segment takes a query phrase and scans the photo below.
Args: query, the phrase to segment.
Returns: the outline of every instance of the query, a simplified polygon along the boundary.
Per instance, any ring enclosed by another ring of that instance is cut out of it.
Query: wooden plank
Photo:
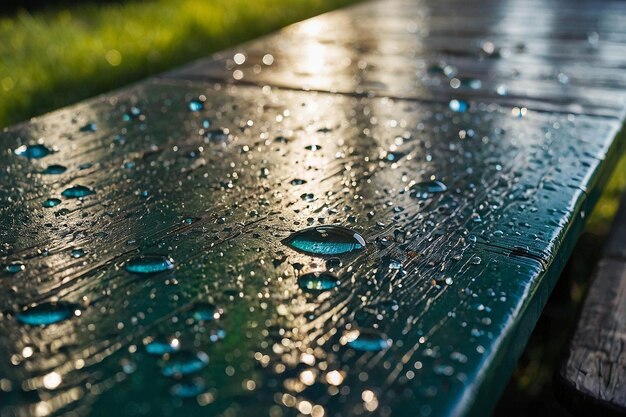
[[[554,41],[546,15],[558,11],[552,2],[494,7],[488,0],[450,14],[451,23],[467,14],[472,31],[509,16],[511,34],[505,24],[458,44],[460,35],[417,36],[410,21],[429,30],[429,14],[437,31],[445,30],[445,12],[438,2],[381,1],[368,3],[301,23],[265,40],[237,48],[186,68],[50,114],[2,132],[0,207],[1,312],[0,373],[0,416],[63,415],[287,415],[348,416],[365,414],[427,416],[486,415],[504,386],[623,144],[616,136],[623,123],[623,79],[619,77],[623,10],[620,2],[606,2],[604,9],[591,9],[584,3],[560,3],[563,16],[579,16],[566,32],[556,19]],[[337,224],[362,235],[366,248],[330,259],[291,248],[283,243],[293,232]],[[465,91],[429,83],[416,74],[415,58],[424,64],[444,56],[468,74],[490,74],[478,91]],[[526,30],[523,21],[536,14],[543,25],[520,60],[457,53],[485,36],[510,46]],[[166,257],[160,273],[142,275],[126,270],[129,261],[147,255]],[[542,63],[519,67],[519,96],[495,96],[490,86],[518,81],[509,71],[519,63]],[[311,288],[329,287],[328,291],[313,291],[301,282],[310,272],[330,272],[338,276]],[[191,351],[197,356],[153,355],[152,338],[178,342],[159,347]],[[582,47],[590,30],[612,41],[592,53]],[[545,75],[561,67],[572,69],[571,89]],[[310,74],[293,72],[281,59],[308,59]],[[38,144],[32,151],[53,150],[43,158],[25,158],[23,147]],[[378,62],[371,78],[359,70],[359,60]],[[88,187],[83,199],[68,198],[68,189],[77,185]],[[347,71],[328,72],[343,56],[351,61]],[[387,62],[395,77],[377,88]],[[449,101],[468,98],[470,107],[460,112]],[[423,183],[437,180],[446,185],[430,193]],[[58,323],[33,327],[27,321],[61,319]],[[26,306],[52,309],[55,314],[33,314]],[[244,63],[233,67],[237,51],[249,53]],[[246,70],[243,81],[231,78],[237,68]],[[348,46],[362,36],[364,50]],[[277,65],[261,62],[271,52]],[[354,342],[355,327],[365,335]],[[193,375],[170,377],[184,369]],[[317,66],[318,57],[332,58]]]
[[[626,246],[626,197],[622,202],[614,222],[610,238],[601,261],[594,272],[591,285],[584,304],[578,324],[558,374],[557,383],[558,393],[561,401],[577,414],[625,415],[626,410],[626,355],[623,350],[626,336],[626,258],[623,251]]]

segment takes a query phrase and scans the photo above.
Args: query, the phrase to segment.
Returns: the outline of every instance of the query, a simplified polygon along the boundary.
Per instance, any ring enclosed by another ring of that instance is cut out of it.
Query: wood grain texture
[[[494,2],[380,0],[315,18],[160,77],[52,113],[3,131],[0,140],[0,260],[3,264],[0,283],[0,417],[45,415],[136,416],[151,415],[288,416],[482,416],[488,414],[506,383],[622,147],[624,81],[626,4],[615,2]],[[365,237],[366,248],[333,261],[293,250],[281,242],[296,230],[330,224],[349,228]],[[175,339],[184,350],[205,352],[211,359],[192,376],[174,379],[162,374],[169,358],[151,356],[146,347],[152,338]],[[25,307],[57,300],[74,304],[81,314],[48,326],[29,326],[18,320]],[[145,277],[129,273],[124,264],[138,255],[169,256],[175,268]],[[302,274],[330,269],[338,278],[337,288],[313,295],[298,286]],[[344,334],[354,328],[383,333],[392,341],[352,348]],[[446,184],[447,191],[416,199],[415,185],[435,179]],[[15,151],[39,143],[54,151],[43,159],[26,159]],[[214,321],[197,320],[198,302],[213,303],[222,311]],[[80,200],[65,198],[62,191],[77,184],[94,191]],[[200,380],[201,393],[180,398],[181,383],[194,387]],[[68,168],[58,176],[44,173],[54,163]],[[466,77],[481,80],[479,88],[467,88]],[[14,262],[22,262],[23,270],[8,272]],[[58,206],[45,206],[49,198],[59,198]]]
[[[567,405],[578,415],[626,415],[626,259],[623,255],[626,245],[626,199],[624,199],[614,222],[611,236],[603,258],[594,272],[592,283],[583,306],[578,324],[557,379],[559,383],[558,392],[563,401]]]

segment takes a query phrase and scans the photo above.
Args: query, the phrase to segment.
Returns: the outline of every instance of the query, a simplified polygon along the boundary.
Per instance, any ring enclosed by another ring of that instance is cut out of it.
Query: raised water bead
[[[74,248],[70,253],[71,257],[76,258],[80,258],[85,255],[86,251],[81,248]]]
[[[170,257],[155,255],[150,255],[146,256],[141,256],[130,259],[124,266],[127,272],[138,274],[149,274],[167,271],[174,268],[174,262]]]
[[[141,110],[140,108],[136,106],[132,106],[129,110],[123,114],[122,119],[127,122],[137,118],[141,116]]]
[[[303,179],[294,179],[290,181],[290,184],[295,186],[296,185],[302,185],[306,183],[307,183],[307,181]]]
[[[192,374],[201,370],[208,364],[209,358],[207,354],[201,351],[196,352],[188,351],[177,351],[179,352],[172,353],[162,366],[162,374],[169,377]]]
[[[442,193],[447,190],[447,186],[443,182],[436,180],[430,180],[426,181],[417,183],[410,187],[410,196],[418,199],[425,200],[431,197],[435,194]]]
[[[171,395],[176,397],[183,398],[193,398],[198,396],[206,391],[206,385],[205,380],[199,377],[195,377],[195,378],[184,380],[172,386],[169,391]]]
[[[202,100],[203,95],[198,99],[191,100],[188,104],[188,107],[191,112],[197,112],[201,111],[204,107],[204,101],[207,99]]]
[[[63,197],[70,198],[82,198],[96,193],[94,190],[88,187],[80,185],[76,185],[68,188],[64,190],[61,194]]]
[[[41,173],[48,175],[58,175],[64,173],[67,169],[65,166],[57,164],[52,164],[54,165],[50,165]]]
[[[28,145],[30,146],[23,145],[14,150],[15,155],[25,157],[29,159],[39,159],[44,157],[48,155],[54,151],[42,144],[36,144],[34,145]]]
[[[324,292],[336,288],[339,284],[339,280],[337,276],[329,272],[323,271],[325,272],[310,272],[299,277],[298,282],[299,287],[304,291],[316,293]]]
[[[23,263],[19,262],[12,262],[8,264],[4,268],[6,272],[14,274],[15,273],[20,272],[25,270],[25,266]]]
[[[97,130],[97,126],[96,123],[92,122],[90,122],[80,127],[79,131],[82,132],[94,132]]]
[[[145,345],[145,349],[148,354],[159,356],[176,352],[180,350],[180,341],[176,338],[170,338],[166,339],[160,338],[155,339],[150,339]]]
[[[349,330],[344,333],[341,340],[344,344],[353,349],[361,351],[380,351],[389,348],[392,344],[392,340],[387,337],[384,333],[374,329],[356,329],[352,330]]]
[[[463,100],[455,99],[451,99],[448,105],[448,106],[451,111],[461,113],[466,112],[469,108],[469,104],[467,101]]]
[[[21,323],[34,326],[44,326],[60,322],[70,318],[71,317],[80,315],[80,311],[78,305],[71,303],[59,301],[60,302],[45,302],[27,308],[17,313],[15,318]]]
[[[358,251],[365,249],[366,243],[362,236],[350,229],[339,226],[332,225],[330,226],[319,226],[307,228],[294,233],[287,238],[283,240],[283,243],[292,248],[306,254],[313,255],[330,256]]]
[[[199,302],[193,305],[192,311],[192,315],[195,320],[200,321],[209,321],[216,320],[220,318],[223,312],[223,310],[212,303],[204,302]]]

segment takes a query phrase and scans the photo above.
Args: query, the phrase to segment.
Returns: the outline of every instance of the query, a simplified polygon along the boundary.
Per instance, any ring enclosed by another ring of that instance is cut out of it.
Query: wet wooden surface
[[[2,279],[0,332],[0,416],[61,415],[213,415],[412,416],[487,415],[509,377],[548,296],[617,158],[621,154],[626,56],[626,5],[619,2],[477,2],[380,0],[314,18],[267,37],[116,92],[41,117],[2,132],[0,207]],[[292,233],[323,225],[339,225],[363,236],[366,247],[329,258],[295,250],[284,243]],[[169,269],[153,274],[130,273],[128,263],[147,255],[160,255]],[[310,272],[335,274],[337,286],[320,283],[301,284]],[[166,340],[173,353],[154,355],[154,340]],[[435,192],[423,191],[434,180],[446,186]],[[44,173],[56,164],[67,168],[61,174]],[[67,198],[82,189],[84,198]]]
[[[595,270],[592,283],[586,298],[577,327],[562,364],[557,381],[561,400],[577,415],[626,415],[626,353],[624,349],[626,334],[626,258],[623,253],[626,246],[626,199],[624,199],[614,223],[610,239],[603,258]]]

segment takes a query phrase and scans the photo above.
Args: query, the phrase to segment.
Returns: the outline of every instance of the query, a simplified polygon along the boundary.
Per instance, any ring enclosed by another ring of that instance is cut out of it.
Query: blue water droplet
[[[198,302],[193,306],[192,311],[192,315],[195,320],[200,321],[210,321],[214,320],[219,319],[223,311],[215,305],[211,303],[205,302]]]
[[[97,130],[97,126],[96,123],[90,122],[80,127],[79,131],[82,132],[94,132]]]
[[[17,313],[16,316],[17,320],[22,323],[35,326],[43,326],[57,323],[79,314],[78,306],[76,304],[65,302],[45,302],[40,304],[27,308]]]
[[[467,101],[456,99],[452,99],[454,100],[450,100],[449,105],[450,110],[461,113],[466,112],[469,108],[469,104]]]
[[[177,351],[179,352],[172,353],[167,361],[165,361],[162,367],[162,374],[169,377],[192,374],[201,370],[208,364],[209,358],[207,354],[201,351],[197,352],[187,351]]]
[[[447,190],[447,186],[443,182],[436,180],[432,180],[430,181],[426,181],[415,184],[410,188],[410,196],[416,198],[423,200],[430,198],[434,194],[442,193]]]
[[[329,272],[312,272],[302,275],[298,280],[298,284],[301,289],[308,292],[319,293],[327,291],[337,287],[339,283],[338,277]]]
[[[85,255],[85,251],[83,249],[79,248],[74,248],[70,253],[70,255],[74,258],[80,258]]]
[[[14,262],[7,264],[5,267],[6,272],[13,273],[21,272],[21,271],[25,270],[25,266],[23,263],[19,262]]]
[[[351,330],[344,333],[344,336],[347,346],[353,349],[361,351],[378,351],[386,349],[392,345],[392,341],[383,333],[373,329],[360,329],[358,330]]]
[[[302,185],[306,183],[307,183],[307,181],[303,179],[294,179],[289,183],[292,185]]]
[[[197,377],[190,380],[185,380],[178,383],[174,385],[170,388],[170,395],[181,398],[193,398],[198,396],[206,391],[206,383],[201,377]]]
[[[357,233],[347,228],[339,226],[318,226],[305,229],[294,233],[282,242],[291,248],[310,255],[335,255],[362,250],[366,244],[365,240]]]
[[[64,173],[67,169],[66,167],[61,165],[55,164],[49,166],[41,173],[48,175],[58,175]]]
[[[179,351],[180,347],[180,343],[178,339],[174,338],[168,339],[157,339],[153,340],[145,345],[145,349],[148,354],[160,356],[173,353]]]
[[[128,122],[141,116],[141,111],[140,107],[132,106],[129,111],[126,112],[122,117],[123,120]]]
[[[149,274],[167,271],[173,269],[174,265],[174,261],[166,256],[161,256],[156,255],[152,256],[140,256],[132,259],[127,262],[124,267],[129,272],[139,274]]]
[[[56,206],[61,203],[61,200],[57,198],[47,198],[42,204],[43,207],[46,208],[52,208]]]
[[[197,112],[201,111],[204,107],[204,105],[202,101],[198,100],[193,100],[189,102],[188,107],[191,112]]]
[[[52,149],[40,144],[36,144],[28,146],[25,145],[21,146],[14,150],[14,153],[19,156],[25,157],[29,159],[39,159],[44,157],[48,155],[53,152]]]
[[[95,191],[88,187],[80,185],[77,185],[66,189],[60,194],[67,198],[82,198],[90,195],[95,194]]]
[[[312,151],[316,151],[321,149],[321,146],[319,145],[314,144],[312,145],[305,146],[305,149],[308,150]]]
[[[83,170],[91,168],[93,165],[93,163],[84,163],[78,166],[79,170]]]

